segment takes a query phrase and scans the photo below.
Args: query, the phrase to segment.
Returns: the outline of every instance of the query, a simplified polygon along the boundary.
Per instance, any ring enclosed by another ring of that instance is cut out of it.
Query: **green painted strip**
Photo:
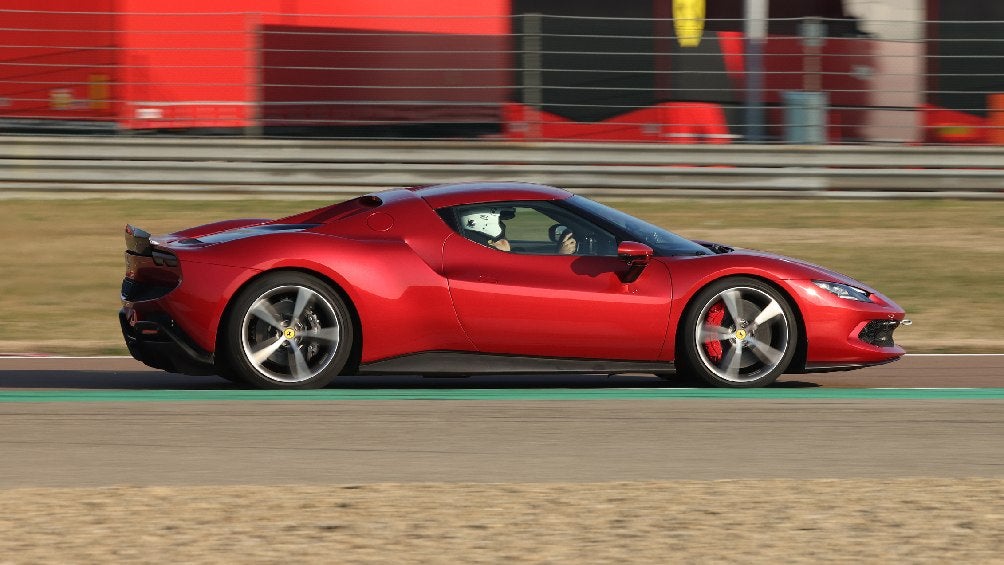
[[[0,391],[0,402],[121,402],[310,401],[395,400],[452,400],[475,401],[510,400],[623,400],[666,399],[864,399],[955,400],[1004,400],[1004,388],[957,389],[882,389],[802,388],[772,388],[747,390],[715,389],[632,388],[616,389],[331,389],[303,391],[231,390],[70,390],[48,391],[16,390]]]

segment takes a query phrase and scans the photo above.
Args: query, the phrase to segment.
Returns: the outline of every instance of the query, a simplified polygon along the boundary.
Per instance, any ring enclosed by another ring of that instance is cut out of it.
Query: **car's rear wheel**
[[[785,371],[794,356],[798,337],[797,319],[787,298],[771,285],[757,279],[742,277],[722,279],[697,294],[687,314],[682,331],[683,364],[686,370],[716,386],[742,388],[765,386],[771,383]]]
[[[228,360],[227,365],[250,384],[266,388],[300,389],[319,388],[329,384],[345,366],[352,350],[353,328],[348,309],[340,296],[318,278],[298,272],[281,272],[268,275],[254,282],[240,293],[230,311],[225,328],[225,349]]]

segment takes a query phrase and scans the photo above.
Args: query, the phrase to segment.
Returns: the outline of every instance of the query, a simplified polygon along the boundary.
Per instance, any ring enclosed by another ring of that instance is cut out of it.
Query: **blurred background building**
[[[286,0],[176,0],[170,4],[145,0],[0,0],[0,131],[213,134],[346,137],[463,138],[622,141],[674,143],[732,143],[736,142],[1004,144],[1004,4],[974,0],[485,0],[473,1],[385,0],[381,2]],[[749,5],[764,10],[766,34],[761,38],[750,35]]]

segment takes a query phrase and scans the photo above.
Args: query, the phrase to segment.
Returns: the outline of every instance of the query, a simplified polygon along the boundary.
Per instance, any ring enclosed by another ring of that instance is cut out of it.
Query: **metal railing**
[[[174,13],[121,13],[0,10],[0,131],[96,130],[121,133],[413,138],[454,138],[523,141],[611,141],[720,144],[748,142],[946,144],[1004,144],[1004,8],[983,6],[981,14],[1001,12],[997,20],[966,20],[965,2],[941,2],[940,21],[892,3],[835,1],[831,10],[768,19],[766,39],[754,49],[743,33],[742,15],[715,12],[717,4],[707,3],[708,16],[684,32],[668,7],[620,18],[584,12],[570,1],[562,13],[525,13],[528,2],[467,3],[460,13],[421,13],[417,3],[390,1],[374,4],[374,14],[213,12],[214,1],[178,0]]]
[[[464,181],[510,180],[551,184],[585,194],[652,197],[675,196],[774,196],[879,198],[1004,198],[1004,147],[928,147],[720,145],[714,146],[637,144],[389,141],[370,141],[10,136],[0,146],[0,197],[75,194],[111,194],[140,196],[181,194],[187,197],[248,194],[284,197],[294,195],[322,197],[401,186]]]

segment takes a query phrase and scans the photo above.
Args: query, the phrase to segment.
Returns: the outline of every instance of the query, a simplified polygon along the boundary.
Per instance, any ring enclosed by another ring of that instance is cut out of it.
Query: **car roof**
[[[550,186],[530,183],[514,182],[467,182],[461,183],[430,185],[408,188],[422,198],[434,209],[452,206],[485,202],[513,201],[556,200],[568,199],[572,194],[565,190]]]

